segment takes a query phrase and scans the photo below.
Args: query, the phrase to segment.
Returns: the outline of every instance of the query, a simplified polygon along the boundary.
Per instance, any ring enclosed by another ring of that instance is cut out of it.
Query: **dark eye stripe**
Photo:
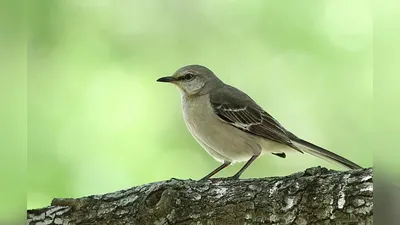
[[[188,80],[192,79],[194,75],[192,74],[186,74],[177,78],[179,80]]]

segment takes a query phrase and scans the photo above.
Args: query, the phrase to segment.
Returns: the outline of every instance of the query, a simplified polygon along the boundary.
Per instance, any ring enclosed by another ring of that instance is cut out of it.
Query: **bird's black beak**
[[[176,80],[175,78],[170,76],[165,76],[167,77],[162,77],[158,79],[157,78],[157,82],[172,82]]]

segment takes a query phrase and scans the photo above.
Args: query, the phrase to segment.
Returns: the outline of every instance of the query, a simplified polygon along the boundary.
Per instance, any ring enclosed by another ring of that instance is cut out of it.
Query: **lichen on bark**
[[[139,224],[178,224],[182,225],[201,224],[207,225],[242,224],[296,224],[300,225],[313,224],[372,224],[373,194],[372,168],[339,172],[319,167],[314,167],[298,173],[283,177],[277,177],[254,179],[232,180],[221,178],[208,181],[180,180],[174,179],[152,183],[102,195],[96,195],[74,199],[54,199],[51,206],[39,209],[28,210],[27,220],[28,224]]]

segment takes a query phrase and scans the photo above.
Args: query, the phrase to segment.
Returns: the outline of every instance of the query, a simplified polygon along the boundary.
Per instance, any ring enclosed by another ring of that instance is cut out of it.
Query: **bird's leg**
[[[200,181],[206,180],[210,178],[217,173],[231,164],[231,162],[224,162],[223,164],[218,167],[210,173],[201,179]]]
[[[239,179],[239,178],[241,175],[250,165],[259,155],[253,155],[240,170],[234,175],[228,178],[233,179]]]

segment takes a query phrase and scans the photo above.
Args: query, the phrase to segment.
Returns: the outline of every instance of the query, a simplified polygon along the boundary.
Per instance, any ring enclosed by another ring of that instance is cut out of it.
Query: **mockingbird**
[[[245,165],[231,178],[238,179],[241,175],[257,157],[266,153],[270,153],[284,159],[287,153],[296,151],[300,153],[306,152],[317,157],[335,162],[350,169],[358,169],[362,167],[332,152],[299,138],[285,128],[245,93],[223,82],[208,68],[198,65],[188,65],[179,69],[171,76],[159,78],[157,82],[169,82],[177,86],[180,90],[184,120],[189,131],[197,141],[212,157],[223,164],[204,177],[203,180],[211,177],[232,163],[246,161]]]

